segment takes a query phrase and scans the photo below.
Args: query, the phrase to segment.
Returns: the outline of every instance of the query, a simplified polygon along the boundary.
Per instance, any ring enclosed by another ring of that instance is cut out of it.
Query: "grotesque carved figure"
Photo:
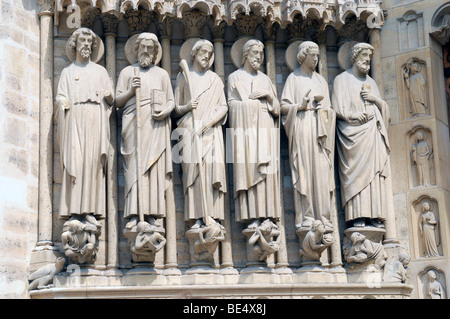
[[[65,230],[61,236],[61,243],[66,255],[74,261],[80,264],[88,262],[94,262],[98,248],[98,243],[97,238],[98,234],[98,230],[96,226],[86,221],[81,221],[77,219],[72,219],[65,223]]]
[[[163,235],[164,231],[161,227],[156,226],[144,221],[138,223],[137,228],[138,233],[134,242],[130,244],[131,250],[134,255],[133,259],[134,261],[147,260],[154,260],[154,255],[165,246],[166,240]]]
[[[363,265],[375,265],[378,269],[382,269],[386,262],[387,255],[382,244],[373,242],[365,237],[364,235],[358,232],[353,232],[350,239],[351,243],[350,247],[345,247],[344,252],[345,259],[352,266]]]
[[[304,261],[310,261],[319,262],[322,252],[333,243],[334,240],[332,235],[330,233],[326,233],[325,226],[321,220],[315,220],[312,224],[310,230],[306,233],[305,237],[302,242],[302,249],[299,251],[304,263]]]
[[[253,247],[253,253],[257,256],[259,261],[264,261],[268,256],[273,254],[279,250],[280,246],[280,236],[281,232],[279,230],[277,225],[273,223],[270,219],[265,219],[260,225],[253,229],[252,228],[253,234],[249,239],[248,244]]]
[[[54,264],[49,264],[41,267],[30,275],[28,278],[29,281],[31,281],[28,287],[28,291],[36,289],[43,289],[47,287],[52,284],[54,276],[55,276],[63,270],[65,263],[65,259],[62,257],[58,257]]]

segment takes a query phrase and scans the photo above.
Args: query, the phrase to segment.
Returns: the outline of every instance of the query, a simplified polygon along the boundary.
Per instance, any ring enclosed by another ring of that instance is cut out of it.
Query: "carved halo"
[[[286,64],[290,70],[292,72],[295,68],[299,66],[299,64],[297,60],[297,56],[300,44],[304,41],[301,40],[297,40],[289,45],[285,53],[285,60]]]
[[[342,70],[346,70],[352,67],[351,58],[351,53],[353,46],[360,42],[354,41],[348,41],[343,44],[339,49],[338,54],[338,63]]]
[[[180,57],[180,59],[185,59],[188,63],[190,65],[192,64],[191,55],[191,51],[193,47],[198,40],[203,40],[200,38],[190,38],[184,42],[181,48],[179,53]],[[210,59],[208,69],[211,67],[214,62],[214,50],[213,53]]]
[[[103,42],[100,37],[91,30],[95,35],[97,40],[97,46],[96,48],[92,50],[90,58],[93,62],[97,63],[103,56],[104,52],[104,46]],[[72,52],[71,48],[70,47],[70,37],[69,39],[66,43],[66,47],[65,48],[66,52],[66,56],[68,57],[71,62],[75,61],[76,57]],[[77,29],[73,31],[75,32]]]
[[[253,39],[253,38],[249,36],[245,36],[235,41],[231,49],[231,55],[232,61],[235,66],[235,67],[239,69],[241,67],[241,63],[243,51],[244,46],[247,41]]]
[[[125,55],[127,60],[131,65],[136,63],[137,61],[136,53],[135,48],[135,43],[137,39],[141,33],[139,33],[134,35],[128,39],[125,45]],[[162,57],[162,48],[159,42],[160,41],[157,41],[158,49],[158,53],[155,61],[154,64],[157,65],[160,61]],[[155,34],[156,40],[157,38]]]

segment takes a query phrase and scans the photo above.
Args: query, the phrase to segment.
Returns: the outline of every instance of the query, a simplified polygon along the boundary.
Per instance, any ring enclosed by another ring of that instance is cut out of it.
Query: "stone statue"
[[[281,98],[281,111],[283,123],[289,140],[290,161],[292,180],[294,188],[294,199],[296,214],[296,227],[310,227],[315,219],[321,220],[327,228],[333,228],[330,218],[333,192],[335,188],[334,171],[335,125],[336,119],[335,114],[331,107],[328,85],[323,77],[314,71],[318,63],[319,51],[318,45],[310,41],[305,41],[300,44],[297,57],[300,67],[295,69],[287,78]]]
[[[58,123],[58,139],[60,146],[60,156],[63,173],[59,214],[62,219],[78,220],[82,223],[92,225],[97,229],[92,232],[99,234],[101,225],[97,218],[105,218],[106,206],[106,187],[105,174],[109,142],[109,119],[111,112],[110,107],[114,101],[112,83],[105,68],[96,63],[101,57],[103,53],[103,45],[101,39],[91,30],[87,28],[81,28],[74,31],[66,45],[66,54],[73,62],[62,71],[59,82],[56,97],[56,115]],[[88,235],[85,237],[94,238]]]
[[[348,69],[336,77],[334,82],[332,104],[337,114],[337,145],[342,204],[345,210],[345,217],[346,221],[352,222],[354,227],[365,227],[366,219],[370,219],[372,225],[378,227],[384,227],[383,223],[386,218],[388,212],[393,210],[393,198],[389,156],[390,150],[387,128],[390,120],[389,104],[382,100],[376,83],[368,74],[370,67],[370,62],[373,52],[373,47],[365,43],[359,43],[353,46],[351,55],[352,67]]]
[[[71,219],[64,225],[63,232],[61,236],[61,244],[66,256],[67,256],[77,263],[82,264],[88,262],[94,262],[98,248],[98,228],[94,225],[86,221],[82,222],[76,219]]]
[[[183,145],[181,161],[184,196],[185,221],[194,220],[193,229],[203,226],[208,222],[207,216],[220,222],[224,219],[225,195],[227,189],[225,163],[225,150],[222,126],[226,122],[228,109],[225,95],[223,82],[218,75],[209,69],[214,61],[213,44],[207,40],[201,39],[194,43],[185,61],[190,64],[185,71],[178,74],[175,92],[175,105],[174,115],[178,117],[176,130]]]
[[[280,246],[280,236],[281,232],[279,230],[277,225],[273,223],[270,219],[266,219],[260,224],[253,229],[252,228],[253,233],[249,239],[248,245],[253,247],[253,253],[257,256],[259,261],[264,261],[268,256],[273,254],[279,250]]]
[[[320,263],[320,258],[323,251],[332,244],[334,240],[331,234],[325,232],[325,226],[321,220],[314,220],[311,226],[311,228],[306,234],[302,242],[302,247],[300,250],[300,255],[302,258],[302,264],[305,264],[305,262],[311,262]]]
[[[116,108],[123,108],[121,153],[124,160],[125,194],[124,216],[128,221],[125,230],[133,230],[139,222],[147,222],[158,227],[161,226],[156,219],[166,217],[166,207],[165,192],[172,184],[171,127],[170,115],[174,107],[173,93],[170,78],[167,72],[156,65],[162,56],[161,47],[156,36],[151,33],[142,33],[129,39],[126,46],[126,53],[130,64],[121,71],[117,82],[116,93]]]
[[[421,65],[417,60],[413,59],[409,59],[403,69],[403,74],[404,80],[406,84],[411,105],[410,112],[413,116],[423,114],[427,114],[427,86],[426,82],[421,72]]]
[[[429,270],[427,273],[428,282],[426,287],[427,289],[426,293],[428,298],[431,299],[445,299],[445,294],[444,289],[441,284],[441,283],[436,280],[437,278],[436,272],[433,270]]]
[[[206,223],[198,228],[192,228],[187,232],[187,236],[190,242],[193,243],[192,248],[191,255],[192,261],[191,266],[200,265],[204,265],[208,264],[210,266],[215,264],[214,255],[217,251],[217,248],[220,242],[224,241],[225,239],[226,230],[220,223],[209,216],[206,217],[207,220]]]
[[[281,217],[280,203],[279,164],[279,138],[278,119],[280,107],[275,88],[268,76],[259,71],[264,55],[264,46],[259,40],[251,39],[244,44],[242,51],[241,67],[230,75],[228,79],[228,94],[230,137],[233,152],[234,194],[236,221],[249,222],[249,229],[257,228],[261,221],[270,218],[277,220]]]
[[[425,251],[425,257],[436,257],[440,256],[438,249],[438,236],[436,227],[437,227],[438,222],[434,214],[431,209],[431,205],[429,201],[425,201],[422,205],[422,212],[419,219],[419,227],[422,238],[424,243]]]
[[[166,243],[166,239],[163,235],[164,231],[161,226],[156,226],[144,221],[138,222],[137,229],[138,233],[134,242],[130,244],[131,250],[133,254],[133,261],[137,262],[140,261],[145,261],[154,260],[156,252],[160,250],[164,247]]]
[[[410,262],[410,256],[405,253],[401,253],[398,255],[394,255],[387,258],[385,266],[384,265],[383,280],[384,282],[397,283],[405,283],[408,277],[407,268]]]
[[[365,237],[364,235],[358,232],[354,232],[351,236],[350,241],[351,243],[349,247],[344,247],[344,254],[345,260],[350,264],[354,264],[349,266],[351,268],[356,265],[375,265],[378,269],[382,269],[386,263],[387,255],[382,244],[380,243],[373,242]]]
[[[433,157],[433,151],[431,146],[426,140],[426,134],[422,131],[418,131],[415,135],[415,142],[411,148],[411,154],[412,162],[416,170],[417,176],[418,185],[422,186],[426,186],[431,185],[430,166],[430,161]]]
[[[49,264],[41,267],[31,274],[28,278],[29,281],[31,281],[28,287],[28,291],[47,288],[53,281],[54,276],[61,272],[63,270],[65,263],[65,259],[61,257],[57,257],[57,258],[54,264]]]

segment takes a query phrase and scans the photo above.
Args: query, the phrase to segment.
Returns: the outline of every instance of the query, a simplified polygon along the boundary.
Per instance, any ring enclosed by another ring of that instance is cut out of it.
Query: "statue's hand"
[[[372,103],[377,104],[379,98],[374,94],[370,91],[364,89],[360,91],[362,92],[360,93],[364,100]]]
[[[131,90],[135,92],[137,88],[140,88],[141,84],[141,80],[139,76],[133,76],[132,80],[131,81]]]

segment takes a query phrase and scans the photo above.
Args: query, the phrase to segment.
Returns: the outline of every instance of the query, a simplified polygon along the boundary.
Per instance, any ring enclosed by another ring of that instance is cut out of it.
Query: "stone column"
[[[277,28],[277,24],[272,23],[265,26],[264,30],[265,34],[265,48],[266,70],[266,74],[271,80],[274,85],[276,84],[276,76],[275,53],[275,40]]]
[[[381,31],[379,27],[376,27],[370,30],[370,44],[374,47],[374,51],[373,56],[371,62],[371,74],[377,85],[382,98],[384,98],[384,91],[383,76],[381,58],[381,40],[380,33]]]
[[[39,102],[39,161],[38,200],[38,231],[37,242],[31,253],[30,260],[30,273],[44,265],[55,262],[56,258],[61,255],[58,250],[53,244],[52,237],[53,210],[52,201],[53,173],[53,105],[53,20],[54,9],[53,1],[45,0],[39,0],[40,10],[39,14],[40,24],[40,70],[39,81],[40,85]]]
[[[323,76],[327,83],[328,83],[328,74],[327,53],[327,48],[326,43],[325,30],[319,30],[318,33],[318,41],[319,49],[320,53],[318,66],[319,72],[319,74]]]
[[[117,112],[113,105],[110,121],[110,143],[107,166],[107,258],[106,265],[107,271],[112,274],[116,273],[119,266],[118,240],[118,196],[117,167],[117,149],[118,145],[117,138]],[[114,89],[116,82],[116,37],[119,20],[114,14],[105,14],[102,18],[105,40],[105,53],[106,57],[105,64],[106,69],[112,81]]]
[[[52,120],[53,114],[53,10],[50,6],[46,8],[43,5],[39,14],[40,20],[40,86],[39,121],[39,200],[38,235],[38,245],[43,244],[47,245],[52,243],[52,197],[53,175],[53,124]]]

